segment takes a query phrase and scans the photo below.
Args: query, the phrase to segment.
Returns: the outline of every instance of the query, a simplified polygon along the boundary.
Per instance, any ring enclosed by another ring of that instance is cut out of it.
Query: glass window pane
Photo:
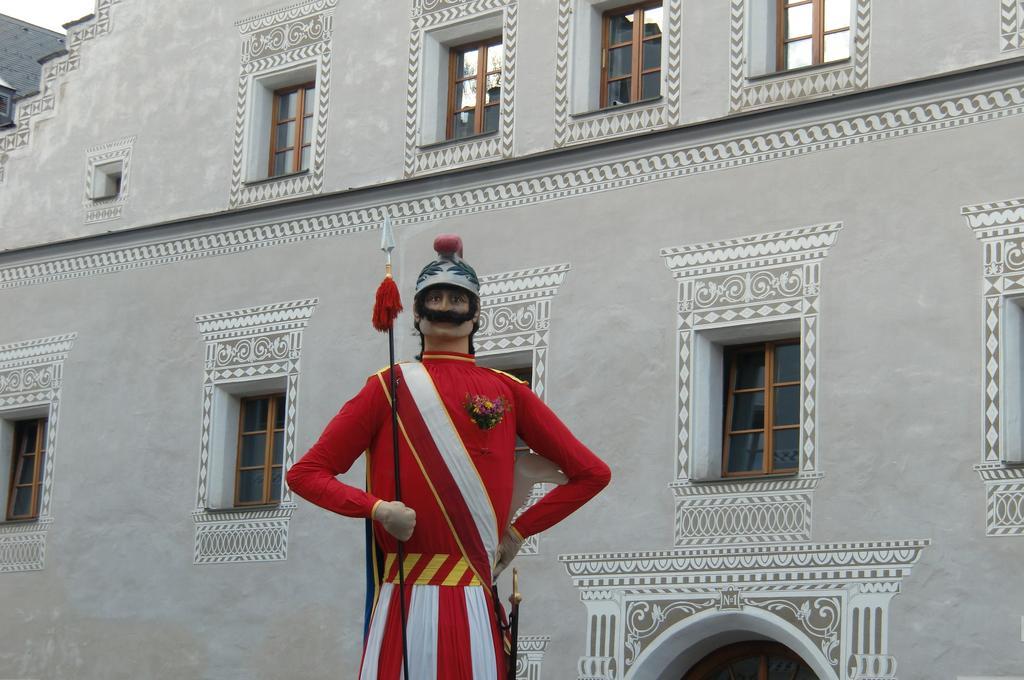
[[[773,431],[773,451],[772,462],[774,470],[796,469],[798,464],[799,428],[786,429]]]
[[[473,135],[475,133],[474,129],[475,119],[475,111],[471,110],[454,114],[452,124],[452,139],[457,139]]]
[[[630,97],[631,77],[619,80],[607,84],[607,106],[614,106],[622,104],[629,103]]]
[[[641,81],[641,86],[642,90],[641,95],[641,99],[648,99],[660,96],[660,71],[643,75]]]
[[[501,97],[501,87],[500,74],[495,74],[486,76],[485,103],[492,103],[499,102]]]
[[[293,92],[279,96],[278,120],[286,119],[295,117],[297,108],[297,92]]]
[[[734,388],[739,389],[763,387],[764,383],[764,356],[763,351],[759,350],[739,353],[733,357],[736,369]]]
[[[800,671],[794,680],[818,680],[816,675],[810,670],[804,667],[801,667]]]
[[[301,149],[300,171],[305,171],[309,169],[310,161],[310,147],[307,146]]]
[[[631,41],[633,33],[634,12],[623,15],[615,16],[610,19],[609,32],[609,45]]]
[[[274,163],[273,176],[282,175],[291,172],[291,167],[292,151],[287,151],[275,154]]]
[[[661,38],[643,42],[643,47],[642,51],[643,57],[642,66],[643,70],[655,68],[660,68],[661,62]]]
[[[840,32],[826,35],[824,39],[824,61],[827,62],[849,58],[850,54],[850,30]]]
[[[31,503],[31,499],[32,487],[23,487],[15,490],[14,515],[19,517],[27,515],[32,512]]]
[[[774,389],[774,416],[773,425],[790,425],[799,423],[799,409],[800,385],[794,385]]]
[[[487,72],[499,71],[502,69],[503,53],[503,45],[499,43],[488,47],[486,54]]]
[[[275,412],[274,429],[284,429],[286,411],[286,403],[285,396],[282,395],[275,398]]]
[[[824,27],[825,31],[829,31],[850,26],[850,0],[825,0],[824,15]]]
[[[468,80],[456,83],[455,104],[455,110],[474,107],[476,106],[477,94],[477,80]]]
[[[786,11],[787,20],[785,37],[788,39],[811,35],[812,31],[813,13],[813,3],[807,4],[789,8]]]
[[[275,149],[282,149],[294,146],[294,141],[296,124],[295,121],[277,125],[277,133],[275,143]]]
[[[613,78],[630,74],[632,67],[632,46],[626,46],[609,50],[607,67],[608,77]]]
[[[759,471],[763,469],[763,447],[764,437],[763,433],[752,433],[740,435],[731,435],[729,439],[728,472],[742,472]]]
[[[735,662],[730,666],[734,678],[737,680],[759,680],[760,677],[759,672],[761,656],[755,656]]]
[[[643,16],[644,25],[643,32],[644,37],[662,34],[662,23],[663,11],[661,7],[647,9],[644,11]]]
[[[242,437],[241,467],[263,466],[265,463],[266,434],[257,434],[255,435],[246,435]]]
[[[497,105],[486,107],[484,111],[484,127],[483,132],[496,132],[498,128],[500,108],[501,107]]]
[[[456,78],[463,78],[476,75],[477,71],[479,58],[478,49],[475,48],[470,50],[460,52],[457,54],[456,67]]]
[[[279,501],[281,497],[282,483],[281,485],[282,475],[281,468],[276,468],[272,470],[270,495],[272,501]]]
[[[22,433],[22,445],[19,450],[23,453],[35,451],[38,427],[37,421],[25,421],[22,425],[21,429]]]
[[[238,497],[240,503],[253,502],[261,502],[263,499],[263,490],[264,470],[241,471],[239,483]]]
[[[269,401],[268,399],[253,399],[244,402],[243,430],[245,432],[262,431],[267,429],[267,424]]]
[[[807,39],[786,44],[786,57],[785,68],[790,69],[810,65],[812,62],[812,39]]]
[[[21,456],[21,469],[20,474],[17,479],[16,484],[29,484],[33,481],[35,462],[35,455]]]
[[[764,391],[741,393],[734,395],[731,431],[754,429],[760,429],[764,427]]]
[[[307,117],[303,119],[302,132],[302,144],[311,144],[312,138],[313,124],[312,117]]]
[[[788,345],[776,346],[774,351],[775,367],[774,382],[784,382],[799,381],[800,377],[800,348],[798,344],[792,344]]]
[[[315,87],[312,87],[305,90],[304,109],[304,114],[310,114],[314,111],[315,103]]]
[[[792,680],[798,666],[797,662],[789,659],[769,657],[768,664],[768,680]]]
[[[273,436],[272,465],[281,465],[283,462],[284,436],[284,432],[276,432]]]

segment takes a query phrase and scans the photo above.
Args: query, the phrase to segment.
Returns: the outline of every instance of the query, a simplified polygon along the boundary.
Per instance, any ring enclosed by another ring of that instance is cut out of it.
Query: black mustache
[[[447,323],[460,324],[473,320],[474,316],[473,312],[460,313],[452,311],[442,310],[435,310],[423,309],[421,316],[432,323]]]

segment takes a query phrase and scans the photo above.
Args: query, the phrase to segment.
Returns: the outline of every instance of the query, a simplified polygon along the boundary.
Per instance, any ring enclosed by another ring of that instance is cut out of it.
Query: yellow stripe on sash
[[[461,555],[457,560],[452,561],[453,556],[446,554],[427,554],[413,553],[406,556],[404,563],[406,576],[411,575],[418,564],[424,564],[422,570],[412,579],[407,579],[405,584],[418,585],[433,585],[456,586],[463,582],[468,571],[471,575],[467,585],[481,586],[481,581],[469,568],[469,564]],[[388,553],[385,559],[385,581],[397,584],[398,578],[395,553]]]

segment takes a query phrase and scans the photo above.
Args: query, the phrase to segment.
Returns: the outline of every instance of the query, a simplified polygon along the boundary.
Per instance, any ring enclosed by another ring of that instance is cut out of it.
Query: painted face
[[[422,315],[417,313],[415,317],[418,322],[421,333],[428,337],[451,338],[465,337],[470,335],[478,313],[470,314],[471,296],[467,291],[456,287],[439,286],[429,289],[422,294]]]

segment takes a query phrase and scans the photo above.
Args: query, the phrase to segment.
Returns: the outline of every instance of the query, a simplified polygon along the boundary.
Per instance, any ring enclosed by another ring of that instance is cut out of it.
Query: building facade
[[[383,271],[379,229],[386,215],[395,226],[397,280],[407,300],[436,233],[458,232],[483,283],[478,362],[518,373],[614,471],[612,485],[582,511],[528,542],[517,561],[524,596],[518,678],[704,678],[719,672],[822,679],[1017,678],[1024,674],[1024,588],[1015,577],[1024,554],[1024,255],[1021,141],[1024,137],[1024,1],[836,0],[781,1],[449,0],[172,3],[98,0],[94,16],[69,27],[65,55],[44,62],[39,93],[20,101],[13,127],[0,131],[0,487],[6,506],[0,530],[0,675],[19,678],[354,678],[363,637],[363,524],[324,512],[293,496],[282,477],[334,414],[387,359],[387,345],[369,324],[372,295]],[[420,346],[408,313],[399,317],[398,354],[411,358]],[[359,464],[341,478],[360,485]]]

